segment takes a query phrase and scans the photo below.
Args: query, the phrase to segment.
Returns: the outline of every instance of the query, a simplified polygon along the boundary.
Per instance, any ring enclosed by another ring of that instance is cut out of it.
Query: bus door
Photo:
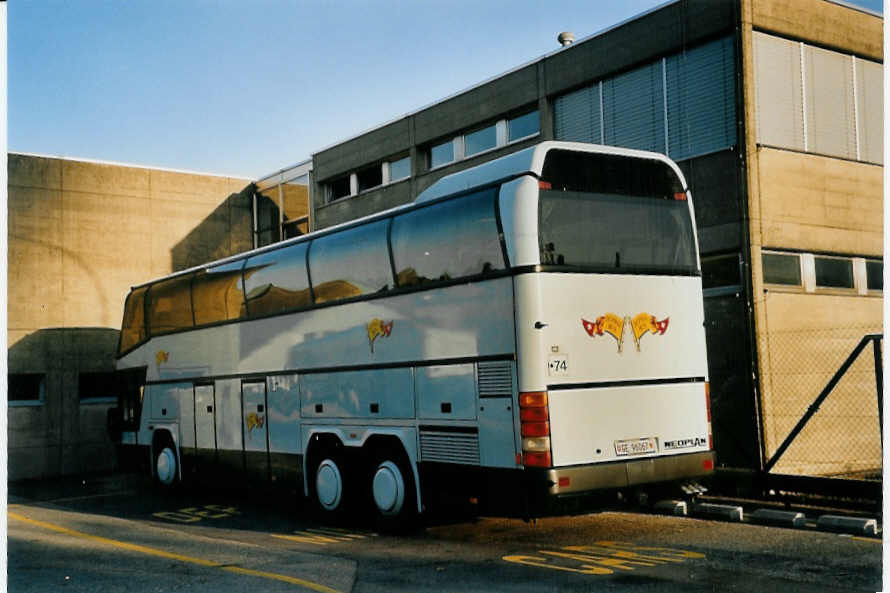
[[[242,382],[242,425],[245,460],[245,468],[248,480],[267,480],[269,475],[267,411],[266,384],[265,380]]]
[[[216,429],[215,416],[216,410],[215,389],[213,384],[194,385],[194,413],[195,435],[195,467],[198,473],[212,473],[216,466]]]

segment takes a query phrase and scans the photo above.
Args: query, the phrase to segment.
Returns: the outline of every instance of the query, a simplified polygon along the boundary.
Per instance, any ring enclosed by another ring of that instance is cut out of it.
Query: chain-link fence
[[[881,480],[882,450],[879,408],[874,341],[869,341],[849,366],[800,431],[781,453],[782,445],[867,334],[881,334],[881,327],[860,327],[779,331],[759,336],[761,373],[763,434],[768,461],[780,450],[781,455],[771,468],[772,473]]]

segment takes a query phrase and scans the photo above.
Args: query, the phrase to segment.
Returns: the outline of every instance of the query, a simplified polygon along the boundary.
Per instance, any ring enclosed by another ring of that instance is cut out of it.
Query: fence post
[[[875,371],[877,394],[877,399],[879,418],[879,429],[881,437],[882,450],[883,452],[883,383],[882,350],[881,343],[883,339],[879,336],[874,336],[874,353]]]

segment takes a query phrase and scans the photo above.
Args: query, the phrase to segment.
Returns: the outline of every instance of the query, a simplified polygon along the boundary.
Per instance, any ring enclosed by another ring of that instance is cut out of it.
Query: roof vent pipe
[[[558,41],[562,47],[566,47],[572,44],[575,40],[575,35],[570,32],[561,32],[558,36]]]

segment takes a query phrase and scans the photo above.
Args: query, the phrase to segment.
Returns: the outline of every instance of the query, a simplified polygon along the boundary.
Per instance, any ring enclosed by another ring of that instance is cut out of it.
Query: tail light
[[[709,449],[712,450],[714,449],[713,443],[712,422],[711,410],[710,391],[710,383],[705,381],[704,386],[707,414],[708,435],[709,445]]]
[[[519,396],[520,414],[520,424],[522,440],[522,464],[527,467],[552,467],[548,397],[547,392],[521,392]]]

